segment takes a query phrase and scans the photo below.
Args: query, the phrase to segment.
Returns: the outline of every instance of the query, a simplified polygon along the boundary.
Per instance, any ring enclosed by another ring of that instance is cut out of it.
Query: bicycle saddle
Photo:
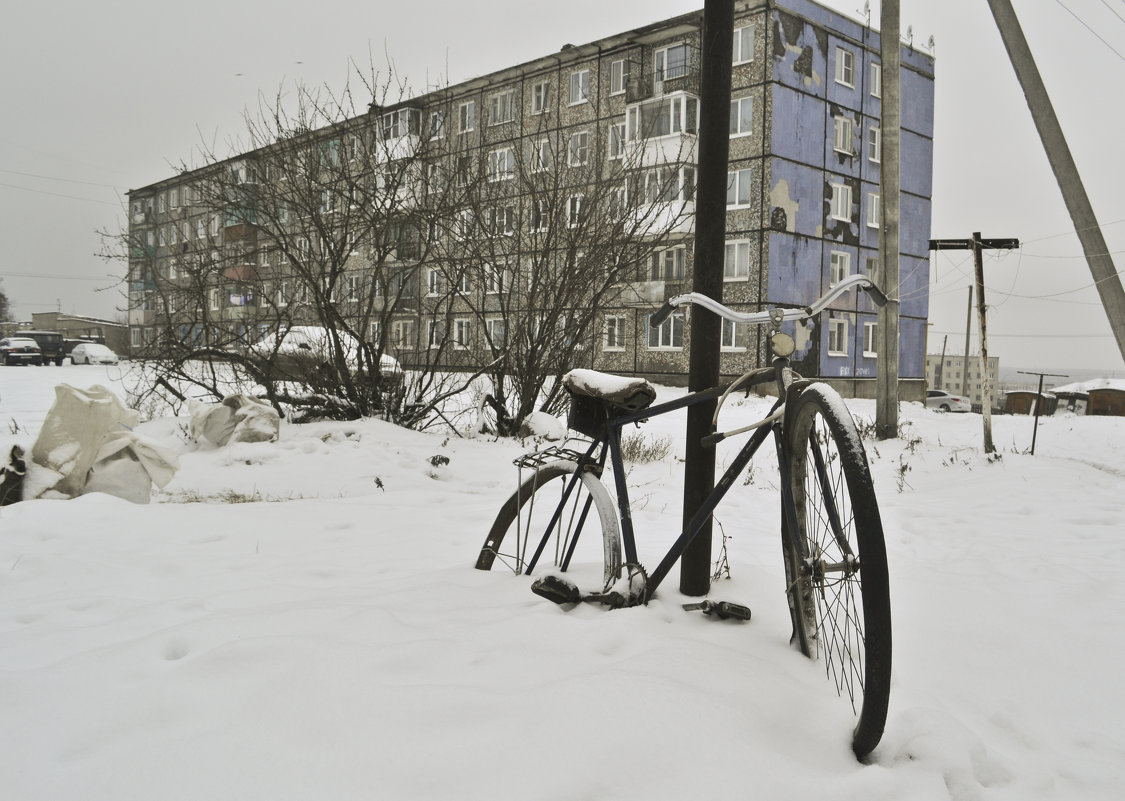
[[[629,378],[587,369],[574,369],[566,374],[563,379],[564,387],[573,395],[597,399],[628,412],[638,411],[646,408],[652,404],[656,396],[655,388],[646,380],[639,378]]]

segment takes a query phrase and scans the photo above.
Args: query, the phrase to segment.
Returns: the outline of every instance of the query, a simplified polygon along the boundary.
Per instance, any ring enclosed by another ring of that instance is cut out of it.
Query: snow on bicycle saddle
[[[655,388],[646,380],[638,378],[629,378],[587,369],[573,369],[564,376],[563,383],[572,395],[589,397],[601,400],[617,408],[630,412],[642,410],[651,405],[656,396]]]

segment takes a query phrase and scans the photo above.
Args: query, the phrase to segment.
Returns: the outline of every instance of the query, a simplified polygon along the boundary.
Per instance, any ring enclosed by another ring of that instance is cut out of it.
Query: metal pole
[[[989,385],[987,373],[987,334],[984,278],[983,274],[982,241],[980,232],[974,232],[972,238],[977,295],[979,328],[982,398],[982,412],[984,451],[988,454],[996,452],[992,437],[991,405],[989,395]]]
[[[722,301],[726,225],[726,201],[734,0],[706,0],[703,12],[698,150],[693,291]],[[715,450],[701,446],[701,439],[710,433],[715,400],[691,406],[687,414],[683,519],[685,528],[714,488]],[[691,315],[689,389],[696,392],[718,384],[721,334],[721,320],[715,315],[699,311]],[[679,591],[690,596],[706,595],[710,588],[712,525],[709,519],[682,555]]]
[[[880,125],[882,152],[880,171],[880,199],[882,218],[879,237],[882,289],[889,301],[879,309],[877,318],[878,350],[876,433],[881,440],[898,437],[899,368],[900,196],[901,57],[899,0],[883,0],[880,12],[880,54],[883,76]]]

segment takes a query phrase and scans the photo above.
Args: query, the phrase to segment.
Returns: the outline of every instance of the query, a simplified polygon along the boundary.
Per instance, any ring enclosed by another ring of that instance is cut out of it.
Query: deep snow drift
[[[868,444],[888,538],[895,628],[895,666],[888,728],[871,766],[858,765],[849,751],[849,712],[817,667],[788,647],[775,481],[767,452],[720,509],[716,529],[726,533],[731,579],[716,582],[710,597],[746,603],[755,611],[749,623],[722,622],[681,610],[674,572],[650,606],[610,612],[588,606],[565,612],[528,592],[529,578],[471,569],[495,510],[515,485],[519,443],[410,432],[379,422],[283,425],[279,442],[197,450],[182,437],[187,419],[154,419],[139,430],[179,453],[180,471],[147,507],[97,493],[69,501],[30,501],[0,510],[0,796],[21,801],[156,799],[797,799],[1117,799],[1125,785],[1125,682],[1120,681],[1125,576],[1125,418],[1044,417],[1032,457],[1030,417],[994,417],[997,461],[982,455],[980,416],[938,414],[904,403],[902,439]],[[636,432],[654,444],[672,443],[668,457],[630,467],[642,560],[655,564],[680,521],[683,415],[668,415]],[[122,367],[0,368],[0,448],[32,441],[60,383],[121,389]],[[733,400],[724,428],[764,412],[766,400]],[[874,402],[847,402],[861,424],[874,418]],[[739,447],[737,439],[720,447],[720,464]],[[659,401],[681,392],[661,387]]]

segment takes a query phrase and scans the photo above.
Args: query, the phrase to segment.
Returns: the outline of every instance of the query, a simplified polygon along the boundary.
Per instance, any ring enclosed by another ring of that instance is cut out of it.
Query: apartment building
[[[926,384],[929,389],[938,389],[967,397],[975,409],[983,408],[983,379],[981,369],[981,361],[979,356],[971,356],[967,359],[961,355],[939,355],[929,354],[926,359]],[[998,384],[999,368],[999,358],[989,356],[987,369],[990,391],[991,409],[1000,409],[1000,393]]]
[[[650,24],[420,96],[373,104],[368,112],[130,192],[130,328],[134,349],[167,347],[170,341],[206,342],[218,348],[244,345],[285,324],[314,323],[326,313],[355,321],[355,330],[407,365],[437,358],[452,368],[473,368],[519,338],[526,342],[547,325],[568,343],[569,364],[674,381],[686,374],[690,310],[655,328],[647,320],[662,300],[691,288],[702,11]],[[881,157],[879,35],[871,27],[806,0],[752,0],[738,3],[731,55],[732,80],[724,302],[747,312],[769,305],[805,305],[850,274],[875,271],[880,223],[879,172]],[[930,55],[902,47],[900,375],[921,394],[928,299],[934,68]],[[796,326],[798,371],[833,379],[846,394],[874,396],[876,309],[862,293],[851,293],[812,326]],[[765,358],[762,331],[726,324],[722,336],[722,371],[734,375]],[[587,295],[550,290],[582,273]]]

